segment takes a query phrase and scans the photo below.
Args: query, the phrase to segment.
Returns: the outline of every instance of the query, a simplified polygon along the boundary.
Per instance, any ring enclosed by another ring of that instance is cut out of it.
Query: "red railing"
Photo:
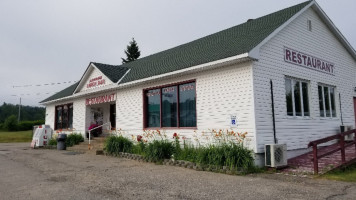
[[[338,151],[341,151],[341,164],[343,164],[346,162],[345,155],[345,148],[350,146],[355,145],[355,152],[356,150],[356,129],[341,133],[331,136],[324,138],[318,140],[312,141],[308,144],[308,147],[313,147],[313,156],[312,160],[314,165],[314,174],[318,174],[318,159],[332,154]],[[331,148],[331,149],[325,152],[322,152],[322,154],[318,155],[318,147],[316,147],[320,144],[326,143],[333,140],[337,140],[339,141],[335,144],[335,148]],[[345,143],[345,136],[353,134],[354,132],[355,136],[354,134],[354,140],[351,142]]]

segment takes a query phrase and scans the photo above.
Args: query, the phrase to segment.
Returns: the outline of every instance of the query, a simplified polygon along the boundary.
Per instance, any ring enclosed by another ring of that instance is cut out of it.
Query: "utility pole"
[[[20,98],[19,110],[18,119],[18,124],[20,121],[20,117],[21,103],[21,96]]]

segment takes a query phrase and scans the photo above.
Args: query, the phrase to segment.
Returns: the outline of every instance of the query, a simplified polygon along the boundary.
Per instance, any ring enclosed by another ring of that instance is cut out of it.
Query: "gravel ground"
[[[14,143],[12,144],[0,144],[0,199],[95,199],[314,199],[356,199],[356,184],[275,174],[258,174],[243,176],[236,176],[192,170],[183,168],[146,163],[120,158],[82,154],[77,154],[66,151],[39,149],[30,149],[28,143]]]

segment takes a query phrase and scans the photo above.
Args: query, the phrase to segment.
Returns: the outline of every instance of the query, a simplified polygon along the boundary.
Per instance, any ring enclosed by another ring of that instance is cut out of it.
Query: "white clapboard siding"
[[[87,72],[88,74],[88,76],[82,80],[81,80],[78,90],[77,88],[77,92],[83,92],[95,89],[106,86],[112,84],[113,84],[113,82],[99,70],[97,68],[90,66]],[[89,84],[91,79],[97,78],[101,76],[103,78],[100,80],[105,80],[105,84],[99,85],[92,87],[89,88],[88,89],[87,84]]]
[[[356,62],[342,45],[321,20],[315,12],[310,8],[293,21],[260,49],[260,59],[254,63],[253,70],[254,77],[253,81],[255,102],[257,145],[257,152],[260,153],[264,152],[264,144],[273,143],[273,132],[271,106],[270,83],[270,79],[273,79],[274,91],[276,126],[276,132],[279,143],[286,143],[289,150],[306,148],[309,141],[317,139],[337,133],[341,124],[338,93],[340,92],[342,96],[342,108],[344,123],[346,125],[354,125],[355,121],[352,99],[355,95],[354,88],[356,85],[355,77],[356,73]],[[307,80],[309,83],[309,105],[311,113],[311,117],[293,117],[287,116],[286,109],[285,84],[285,76]],[[335,64],[335,76],[330,75],[284,62],[284,46],[313,56]],[[318,83],[320,83],[336,86],[336,101],[337,117],[332,119],[319,117],[318,91]],[[312,20],[312,31],[307,30],[307,20]]]
[[[255,148],[255,141],[254,137],[255,133],[254,116],[253,108],[252,73],[251,63],[242,63],[213,70],[205,71],[184,76],[180,76],[167,80],[157,80],[151,83],[121,90],[117,92],[117,110],[116,115],[117,117],[116,126],[128,134],[134,134],[132,135],[142,134],[143,130],[143,89],[153,87],[190,80],[196,80],[197,129],[166,129],[165,131],[170,138],[175,132],[190,139],[192,138],[195,132],[199,136],[205,131],[212,129],[223,129],[230,128],[230,115],[237,114],[238,127],[233,130],[240,132],[248,132],[249,142],[250,147]],[[202,143],[204,138],[200,138]]]

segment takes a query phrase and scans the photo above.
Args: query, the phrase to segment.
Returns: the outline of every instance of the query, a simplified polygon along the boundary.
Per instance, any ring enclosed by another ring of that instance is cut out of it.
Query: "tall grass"
[[[66,142],[66,146],[69,147],[73,146],[74,145],[79,144],[79,143],[84,141],[84,139],[82,135],[81,134],[73,133],[74,134],[69,134],[67,137],[66,141],[64,142]]]
[[[126,152],[131,153],[133,149],[133,142],[130,140],[120,135],[121,136],[111,136],[106,139],[105,144],[105,150],[108,154],[116,156],[120,153],[118,152]]]

